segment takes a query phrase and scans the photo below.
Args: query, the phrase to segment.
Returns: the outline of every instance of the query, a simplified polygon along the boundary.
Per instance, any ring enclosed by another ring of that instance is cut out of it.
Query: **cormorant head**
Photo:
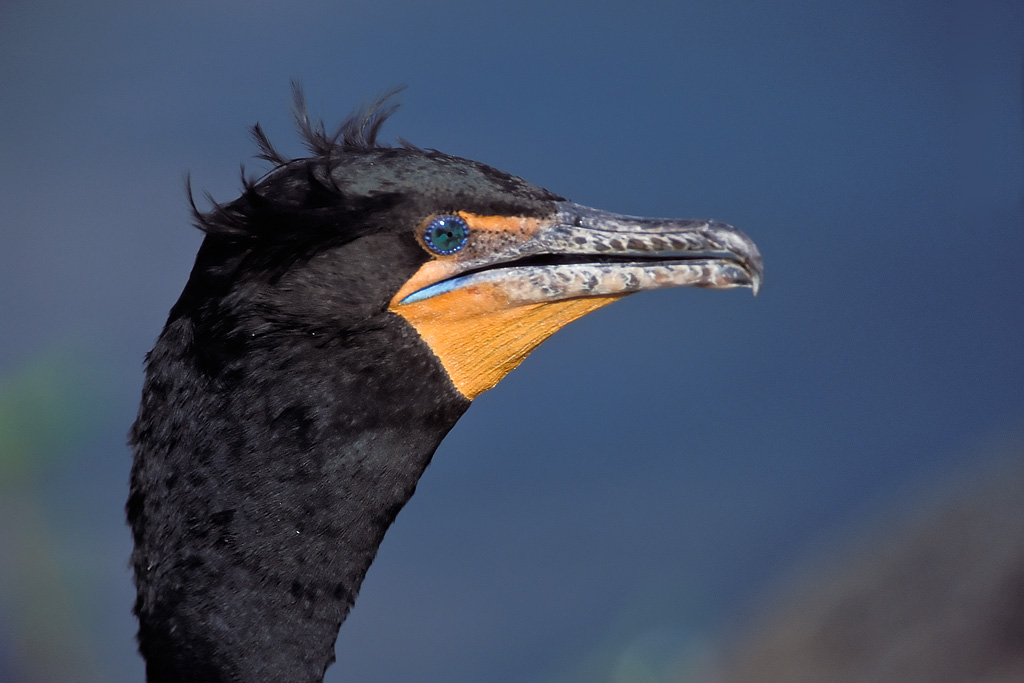
[[[257,182],[245,180],[242,197],[202,215],[196,210],[197,224],[207,233],[193,275],[171,318],[194,306],[221,306],[200,316],[217,330],[216,338],[245,338],[285,328],[315,335],[319,330],[356,336],[400,318],[413,327],[441,362],[458,391],[469,400],[492,387],[540,343],[570,321],[626,295],[647,289],[685,285],[710,288],[751,287],[756,294],[762,278],[762,260],[754,244],[742,232],[717,221],[637,218],[586,208],[487,165],[408,145],[385,147],[375,141],[381,124],[394,109],[385,96],[349,120],[332,136],[307,117],[300,92],[296,89],[296,115],[311,157],[289,160],[273,149],[258,125],[252,130],[263,157],[276,167]]]
[[[717,288],[759,286],[763,269],[757,249],[743,233],[716,221],[643,219],[586,208],[486,165],[407,145],[389,148],[375,143],[378,129],[390,111],[384,99],[331,134],[309,120],[297,96],[298,120],[311,156],[288,160],[273,149],[257,125],[253,135],[273,169],[260,180],[245,181],[242,196],[195,218],[206,234],[188,282],[148,360],[142,404],[129,439],[135,452],[127,514],[133,530],[140,650],[146,658],[149,680],[320,680],[333,657],[334,640],[389,525],[411,494],[441,440],[477,395],[494,385],[543,340],[578,316],[639,290],[682,285]]]

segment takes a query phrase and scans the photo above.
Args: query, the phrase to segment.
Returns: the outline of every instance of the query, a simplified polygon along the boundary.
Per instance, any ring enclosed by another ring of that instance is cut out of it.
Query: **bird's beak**
[[[763,278],[762,258],[756,246],[744,233],[726,224],[710,220],[651,219],[616,214],[561,201],[554,215],[545,219],[460,214],[471,228],[471,247],[452,258],[441,258],[428,262],[398,292],[389,307],[413,325],[442,361],[459,390],[470,399],[494,385],[542,341],[570,321],[623,296],[643,290],[683,286],[720,289],[749,286],[756,295]]]

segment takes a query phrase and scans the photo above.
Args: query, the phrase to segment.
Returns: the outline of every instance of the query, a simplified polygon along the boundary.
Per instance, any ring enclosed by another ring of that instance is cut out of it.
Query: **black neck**
[[[439,363],[404,322],[389,314],[382,325],[349,337],[312,333],[257,337],[224,355],[234,360],[220,364],[204,359],[203,345],[189,317],[172,318],[148,359],[143,405],[130,437],[135,453],[128,512],[135,540],[133,559],[138,593],[139,641],[150,681],[319,681],[334,658],[333,644],[387,528],[410,496],[439,442],[470,404],[454,390]]]

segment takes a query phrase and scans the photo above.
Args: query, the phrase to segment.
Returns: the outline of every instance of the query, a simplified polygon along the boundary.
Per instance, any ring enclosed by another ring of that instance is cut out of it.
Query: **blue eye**
[[[437,216],[428,224],[423,237],[426,246],[433,252],[440,255],[448,255],[459,251],[467,244],[469,237],[469,228],[464,219],[455,215]]]

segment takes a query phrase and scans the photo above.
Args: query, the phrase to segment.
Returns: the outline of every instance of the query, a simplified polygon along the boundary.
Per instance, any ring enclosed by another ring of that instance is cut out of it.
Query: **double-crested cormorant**
[[[388,148],[375,142],[380,126],[393,109],[383,100],[344,123],[335,136],[308,119],[297,95],[299,127],[312,156],[289,161],[272,148],[258,125],[252,130],[263,158],[276,165],[262,180],[247,181],[240,198],[195,217],[205,235],[189,279],[147,361],[141,408],[129,438],[135,454],[127,512],[133,533],[139,645],[150,681],[320,681],[333,658],[334,642],[384,534],[413,490],[439,443],[478,394],[492,387],[560,326],[626,295],[645,289],[685,285],[711,288],[758,287],[762,273],[761,256],[746,235],[718,221],[634,218],[587,208],[483,164],[404,144]]]

